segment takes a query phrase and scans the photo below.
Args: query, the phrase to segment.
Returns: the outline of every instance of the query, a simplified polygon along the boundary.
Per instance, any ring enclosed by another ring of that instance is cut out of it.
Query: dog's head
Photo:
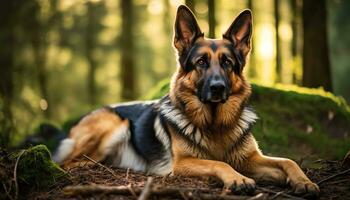
[[[245,64],[246,58],[251,48],[252,24],[252,16],[251,11],[247,10],[243,11],[233,22],[224,34],[222,39],[209,39],[205,38],[193,14],[187,7],[182,5],[178,8],[175,22],[174,33],[174,45],[177,51],[180,67],[177,74],[177,82],[180,78],[182,83],[177,83],[183,86],[182,90],[186,90],[191,92],[204,104],[212,104],[225,103],[229,97],[239,90],[243,80],[242,71]]]

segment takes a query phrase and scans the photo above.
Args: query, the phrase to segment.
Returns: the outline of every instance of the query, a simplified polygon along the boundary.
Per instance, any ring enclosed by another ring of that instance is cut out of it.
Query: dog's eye
[[[206,65],[206,61],[202,58],[200,59],[195,63],[198,64],[200,66],[205,66]]]
[[[224,64],[228,66],[229,65],[232,63],[230,61],[226,59],[224,62]]]
[[[232,62],[228,59],[225,57],[224,57],[221,62],[223,67],[228,67],[232,65]]]

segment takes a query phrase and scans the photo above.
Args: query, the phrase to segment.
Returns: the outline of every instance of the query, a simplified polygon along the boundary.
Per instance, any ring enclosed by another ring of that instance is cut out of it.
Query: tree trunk
[[[275,31],[276,49],[276,81],[279,82],[281,81],[282,72],[281,55],[280,46],[279,33],[279,29],[278,29],[280,21],[279,8],[279,0],[274,0],[274,6],[275,14],[274,12],[275,23],[275,27],[276,33]]]
[[[191,10],[194,14],[195,12],[195,1],[193,0],[185,0],[186,7],[187,5]]]
[[[131,100],[135,98],[136,94],[135,88],[134,71],[134,62],[133,58],[134,52],[134,33],[133,27],[134,23],[133,8],[133,0],[120,0],[121,5],[122,17],[122,22],[121,45],[121,87],[121,96],[123,100]]]
[[[95,77],[97,65],[93,54],[94,50],[95,42],[95,33],[94,20],[96,16],[94,14],[94,10],[95,8],[92,2],[88,2],[87,5],[87,15],[86,36],[85,45],[86,53],[86,60],[87,58],[89,68],[87,78],[88,96],[88,100],[90,105],[93,106],[97,103],[96,92],[96,82]]]
[[[165,6],[165,10],[163,13],[163,22],[164,32],[166,36],[168,42],[172,40],[173,28],[173,20],[171,16],[171,6],[169,0],[163,0]],[[169,64],[168,65],[173,62],[173,57],[171,53],[168,53],[173,51],[172,46],[167,43],[166,42],[164,49],[165,47],[167,53],[165,55],[165,63]],[[171,75],[173,72],[173,68],[170,66],[168,66],[167,69],[167,76]]]
[[[213,38],[214,40],[215,36],[216,23],[215,12],[215,1],[213,0],[208,0],[208,14],[209,30],[209,38]]]
[[[303,27],[304,31],[303,60],[303,86],[310,87],[322,87],[328,91],[332,91],[331,72],[330,67],[329,52],[328,48],[327,25],[327,21],[326,0],[320,0],[316,3],[311,0],[303,0]]]
[[[302,47],[301,43],[302,41],[300,39],[302,34],[301,31],[301,0],[291,0],[290,3],[291,3],[292,15],[292,31],[293,35],[292,40],[292,54],[294,66],[293,67],[293,83],[296,84],[301,85],[301,79],[297,74],[297,70],[298,72],[300,67],[301,69],[301,65],[297,63],[297,59],[300,55],[301,58]]]
[[[47,49],[46,38],[47,38],[46,29],[52,24],[45,24],[41,23],[40,6],[38,2],[35,2],[33,13],[32,29],[33,29],[31,40],[33,48],[34,59],[34,63],[37,75],[37,79],[39,88],[39,91],[41,95],[41,100],[46,101],[46,105],[41,104],[41,108],[45,117],[50,119],[51,115],[51,103],[50,98],[48,92],[48,75],[46,67],[46,53]]]
[[[255,37],[253,36],[251,40],[252,46],[252,47],[249,59],[249,69],[248,73],[250,77],[256,77],[256,68],[255,48],[254,43],[255,45]],[[248,0],[247,5],[247,7],[252,11],[253,17],[254,15],[253,0]],[[254,35],[254,30],[253,33]]]
[[[15,41],[14,34],[14,27],[15,21],[13,17],[15,14],[16,8],[13,1],[4,1],[0,7],[0,42],[5,48],[0,48],[0,99],[1,97],[0,106],[0,146],[5,147],[9,146],[10,138],[12,132],[14,127],[13,126],[12,105],[14,85],[13,79],[14,57],[14,45]]]

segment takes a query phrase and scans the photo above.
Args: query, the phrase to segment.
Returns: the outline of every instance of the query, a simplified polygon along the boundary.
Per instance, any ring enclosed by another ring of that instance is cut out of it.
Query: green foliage
[[[253,132],[260,146],[264,153],[282,156],[287,156],[296,159],[303,157],[313,158],[313,156],[331,159],[341,159],[350,148],[350,139],[349,135],[350,125],[350,111],[349,107],[343,99],[321,89],[308,89],[294,86],[290,87],[277,85],[276,87],[267,87],[256,84],[252,84],[253,92],[250,102],[260,118],[254,127]],[[168,92],[169,88],[169,80],[164,80],[153,89],[149,93],[145,98],[152,99],[159,98]]]
[[[165,95],[169,90],[169,80],[167,79],[160,81],[157,85],[148,92],[145,96],[141,97],[141,99],[158,99]]]
[[[58,180],[66,176],[66,172],[63,170],[55,163],[51,160],[51,156],[49,151],[45,145],[38,145],[25,150],[24,150],[23,154],[19,153],[15,155],[16,159],[20,155],[22,156],[19,158],[17,170],[19,184],[23,186],[27,186],[31,189],[43,189],[47,188],[52,185]]]

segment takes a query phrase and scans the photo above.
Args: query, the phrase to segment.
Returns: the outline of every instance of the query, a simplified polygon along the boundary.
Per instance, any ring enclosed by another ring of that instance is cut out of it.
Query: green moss
[[[30,190],[37,189],[43,189],[47,188],[55,183],[62,178],[66,176],[66,172],[63,170],[55,163],[51,160],[51,156],[49,151],[45,145],[38,145],[24,150],[23,154],[20,156],[20,153],[15,154],[16,160],[19,155],[20,157],[18,162],[17,173],[19,186],[27,186]]]
[[[330,159],[339,159],[343,157],[350,148],[350,109],[345,100],[321,89],[312,89],[294,86],[289,86],[277,85],[273,87],[269,87],[256,84],[252,84],[253,94],[251,98],[250,103],[256,111],[260,119],[257,122],[253,129],[253,133],[258,141],[261,148],[265,153],[282,156],[287,156],[296,159],[303,157],[320,157]],[[164,80],[151,90],[145,99],[153,99],[160,98],[169,91],[169,80]]]
[[[342,98],[333,95],[320,89],[308,89],[294,86],[291,88],[280,86],[274,88],[253,84],[253,93],[251,103],[261,118],[253,130],[253,132],[263,149],[269,153],[277,153],[286,154],[292,157],[308,156],[312,155],[317,156],[341,159],[350,148],[350,139],[348,135],[350,128],[350,116],[349,107]]]

